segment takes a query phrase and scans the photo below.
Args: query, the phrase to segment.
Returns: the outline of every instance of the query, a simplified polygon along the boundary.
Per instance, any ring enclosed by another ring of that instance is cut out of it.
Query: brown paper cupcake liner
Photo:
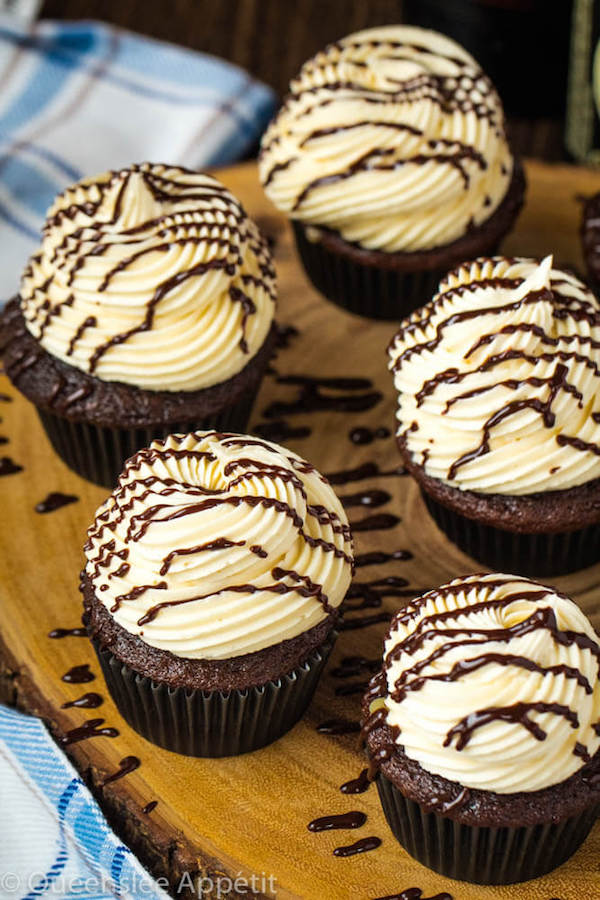
[[[97,484],[110,488],[115,486],[126,460],[135,453],[157,439],[165,439],[169,434],[190,432],[196,430],[213,430],[244,433],[250,418],[255,392],[246,393],[234,404],[205,419],[134,428],[107,427],[81,421],[72,421],[47,410],[38,408],[38,416],[55,451],[69,467],[79,475]]]
[[[326,248],[321,241],[312,242],[306,237],[305,228],[300,222],[292,221],[297,249],[308,277],[315,288],[329,300],[349,311],[369,318],[398,321],[429,300],[436,292],[441,278],[447,273],[447,269],[406,272],[362,264]]]
[[[410,855],[429,868],[447,877],[479,884],[508,884],[537,878],[558,867],[576,851],[588,835],[600,810],[599,804],[591,807],[583,813],[555,824],[547,823],[526,827],[481,827],[465,825],[434,812],[428,812],[417,803],[405,797],[381,772],[377,779],[377,786],[385,815],[393,834]]]
[[[554,533],[536,533],[532,534],[512,532],[472,520],[446,507],[422,490],[422,496],[429,512],[437,525],[453,543],[469,556],[493,570],[502,571],[541,578],[568,574],[590,566],[600,561],[600,524],[595,524],[573,531]]]
[[[155,682],[137,672],[115,657],[110,650],[101,646],[96,639],[92,639],[108,688],[122,716],[144,738],[166,749],[189,756],[206,757],[234,756],[253,751],[273,742],[290,730],[303,715],[310,702],[337,635],[333,631],[324,643],[314,650],[304,663],[288,673],[257,687],[225,692],[178,688]]]

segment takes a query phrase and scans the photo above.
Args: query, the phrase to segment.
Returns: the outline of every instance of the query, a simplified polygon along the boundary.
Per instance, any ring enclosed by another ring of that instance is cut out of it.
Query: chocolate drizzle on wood
[[[52,639],[60,639],[71,636],[78,637],[87,637],[87,632],[85,627],[66,628],[55,628],[48,633],[48,637]]]
[[[425,897],[421,888],[415,887],[410,887],[398,893],[375,898],[373,900],[453,900],[453,896],[449,893],[445,891],[437,893],[431,896]]]
[[[23,467],[15,462],[8,456],[0,457],[0,477],[18,473],[23,471]]]
[[[367,817],[365,813],[360,811],[351,811],[345,813],[325,816],[312,820],[307,827],[310,832],[320,832],[328,830],[347,829],[356,829],[361,827],[365,824]]]
[[[45,514],[55,511],[64,506],[77,502],[80,499],[75,495],[65,494],[58,492],[50,492],[43,500],[36,504],[35,509],[36,513]]]
[[[274,401],[262,412],[266,418],[280,420],[290,415],[311,413],[321,411],[333,411],[343,413],[363,412],[372,409],[379,403],[383,396],[381,392],[373,389],[373,384],[369,379],[344,377],[315,377],[303,375],[277,376],[277,383],[299,388],[295,401]]]
[[[66,672],[62,677],[62,681],[74,684],[80,684],[89,682],[95,679],[95,675],[89,670],[89,664],[82,664],[73,667]]]
[[[89,692],[74,700],[65,702],[61,705],[61,709],[76,708],[98,708],[104,702],[102,696],[95,692]]]
[[[61,737],[60,742],[62,746],[68,746],[89,739],[97,737],[105,737],[114,738],[119,736],[119,731],[113,727],[104,726],[104,719],[100,718],[95,718],[86,721],[83,725],[67,731],[65,735]]]
[[[371,780],[368,776],[368,769],[364,768],[360,773],[359,776],[346,782],[340,786],[340,791],[345,794],[358,794],[366,792],[371,784]]]
[[[132,755],[124,758],[120,761],[118,769],[113,773],[107,776],[100,782],[99,787],[103,788],[108,784],[117,781],[136,770],[142,764],[138,757]]]
[[[381,839],[375,836],[372,836],[360,839],[351,845],[338,847],[334,849],[333,853],[335,856],[344,858],[377,849],[381,845],[382,841]]]
[[[341,735],[358,733],[361,727],[359,722],[338,718],[334,718],[323,721],[317,726],[316,731],[321,734],[332,735]]]

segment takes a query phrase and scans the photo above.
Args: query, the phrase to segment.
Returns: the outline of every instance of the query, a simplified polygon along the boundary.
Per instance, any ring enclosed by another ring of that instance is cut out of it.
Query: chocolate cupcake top
[[[572,274],[553,268],[551,255],[543,260],[504,258],[480,259],[464,264],[445,276],[434,299],[404,321],[389,348],[390,364],[399,397],[399,444],[427,474],[460,489],[487,494],[519,495],[570,488],[600,477],[600,305],[590,290]]]
[[[531,792],[562,782],[584,765],[600,749],[600,648],[597,635],[582,611],[568,598],[530,580],[509,575],[492,574],[461,577],[416,599],[394,616],[385,645],[383,676],[385,698],[374,703],[383,706],[397,744],[426,770],[467,787],[502,793]]]
[[[83,180],[62,192],[49,210],[39,250],[32,257],[21,279],[21,304],[27,328],[49,354],[105,381],[122,382],[146,389],[176,391],[201,389],[223,382],[241,370],[262,345],[270,329],[274,312],[275,276],[267,243],[236,199],[213,177],[174,167],[145,163]]]
[[[394,252],[420,251],[449,244],[489,218],[503,200],[512,177],[513,161],[504,132],[502,104],[489,79],[463,47],[435,32],[407,26],[390,26],[358,32],[328,46],[303,66],[280,110],[263,136],[259,170],[265,191],[279,209],[308,225],[326,227],[364,248]]]
[[[186,658],[225,659],[254,652],[299,635],[331,616],[334,620],[351,579],[352,542],[345,511],[327,481],[309,463],[278,445],[246,436],[203,432],[169,437],[136,454],[127,463],[114,492],[100,508],[88,533],[86,572],[99,599],[122,627],[152,646]]]

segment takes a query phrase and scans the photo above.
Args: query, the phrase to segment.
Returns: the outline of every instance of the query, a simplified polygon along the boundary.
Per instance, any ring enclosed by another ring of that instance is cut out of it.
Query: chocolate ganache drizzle
[[[85,547],[87,558],[86,573],[97,595],[121,626],[151,645],[183,657],[215,659],[229,658],[256,651],[301,634],[337,612],[348,588],[352,570],[352,541],[345,511],[327,481],[311,465],[289,450],[253,437],[210,432],[171,436],[138,453],[128,461],[115,490],[98,512]]]
[[[428,771],[468,787],[504,793],[539,790],[566,780],[600,749],[600,647],[594,629],[575,603],[549,588],[517,576],[492,574],[461,577],[412,601],[395,615],[385,644],[383,678],[373,683],[373,692],[384,695],[371,703],[371,723],[364,724],[367,730],[386,720],[398,745]]]
[[[267,243],[236,199],[213,177],[174,167],[144,163],[83,180],[62,192],[49,210],[39,250],[31,258],[21,281],[21,306],[27,327],[47,352],[69,364],[106,381],[118,381],[153,390],[197,390],[225,381],[241,370],[262,345],[274,320],[275,276]]]
[[[590,290],[573,275],[553,268],[551,255],[540,262],[531,259],[483,258],[464,264],[445,276],[433,300],[405,320],[389,348],[390,363],[399,397],[399,442],[426,474],[462,490],[511,495],[566,489],[600,477],[600,304]]]
[[[280,110],[263,136],[258,170],[267,195],[282,211],[310,226],[335,230],[346,240],[366,248],[391,252],[412,252],[448,244],[489,218],[505,196],[512,176],[513,160],[504,133],[504,118],[501,103],[491,83],[476,61],[455,42],[435,32],[407,26],[389,26],[358,32],[330,45],[303,66]]]

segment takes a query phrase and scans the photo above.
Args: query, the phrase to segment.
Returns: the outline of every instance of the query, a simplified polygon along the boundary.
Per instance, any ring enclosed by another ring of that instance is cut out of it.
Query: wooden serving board
[[[46,720],[58,738],[94,717],[119,730],[118,737],[95,737],[71,745],[67,752],[98,794],[105,812],[155,875],[168,875],[175,890],[182,873],[220,873],[249,879],[266,896],[320,900],[368,900],[419,886],[425,898],[446,890],[457,900],[551,900],[580,900],[600,896],[600,829],[598,825],[582,849],[555,873],[526,885],[488,888],[447,880],[414,862],[393,838],[382,815],[375,787],[355,796],[340,794],[340,784],[358,775],[365,762],[353,735],[329,736],[316,732],[317,724],[333,717],[357,718],[361,693],[340,696],[335,689],[368,677],[341,680],[330,673],[344,655],[380,656],[384,622],[343,632],[307,716],[287,736],[268,748],[240,758],[206,760],[181,757],[145,742],[122,720],[107,693],[93,652],[85,637],[48,638],[51,629],[79,626],[81,603],[77,588],[85,531],[106,492],[74,476],[53,453],[32,409],[2,376],[0,387],[14,402],[0,402],[0,433],[9,440],[0,449],[24,469],[0,479],[0,618],[5,695]],[[218,173],[274,240],[279,282],[279,321],[296,326],[300,332],[273,363],[279,375],[348,376],[370,379],[383,398],[370,410],[362,413],[323,412],[285,416],[291,425],[311,428],[311,436],[290,440],[289,445],[327,474],[375,460],[384,471],[399,464],[392,436],[358,447],[349,440],[349,431],[357,426],[393,428],[395,399],[384,350],[395,329],[393,323],[374,323],[352,316],[327,303],[309,285],[295,256],[290,229],[262,194],[254,165],[248,164]],[[414,558],[357,569],[356,581],[369,581],[391,575],[404,577],[416,592],[481,567],[453,547],[430,521],[414,483],[407,477],[388,476],[349,483],[337,489],[342,496],[377,487],[392,497],[378,509],[349,508],[352,522],[379,512],[402,517],[392,528],[356,532],[356,552],[410,550]],[[529,189],[526,207],[505,249],[510,254],[542,256],[553,251],[557,262],[580,265],[578,195],[600,190],[600,176],[583,169],[528,164]],[[600,628],[600,565],[555,582],[576,600]],[[307,823],[315,817],[357,809],[367,813],[367,824],[355,831],[308,832]],[[274,401],[294,401],[299,389],[270,375],[266,377],[254,411],[253,424],[264,421],[263,410]],[[33,508],[50,490],[76,494],[80,501],[48,514],[38,515]],[[344,859],[333,856],[333,849],[371,835],[383,839],[379,849]],[[101,789],[99,785],[130,754],[142,760],[139,769]],[[87,663],[97,678],[89,684],[69,684],[60,679],[70,667]],[[60,708],[89,689],[104,695],[99,709]],[[403,598],[384,598],[381,610],[396,610]],[[379,609],[348,613],[349,620],[379,613]],[[159,800],[153,812],[141,811],[152,800]]]

